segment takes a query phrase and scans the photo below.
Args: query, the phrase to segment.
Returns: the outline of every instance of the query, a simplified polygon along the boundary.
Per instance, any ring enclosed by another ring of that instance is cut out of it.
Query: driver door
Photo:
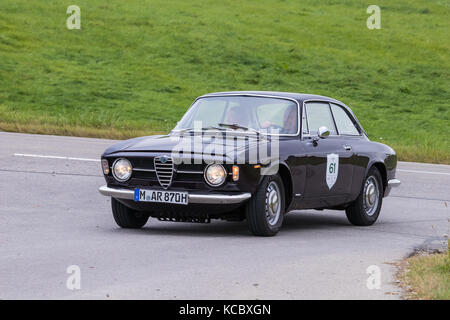
[[[317,208],[337,206],[345,203],[350,194],[353,175],[353,152],[346,147],[346,139],[338,134],[332,113],[328,102],[314,101],[305,104],[305,109],[306,121],[308,128],[308,134],[304,136],[303,141],[307,155],[307,174],[304,195],[304,199],[310,208]],[[330,136],[324,139],[317,136],[318,128],[326,125],[330,132]]]

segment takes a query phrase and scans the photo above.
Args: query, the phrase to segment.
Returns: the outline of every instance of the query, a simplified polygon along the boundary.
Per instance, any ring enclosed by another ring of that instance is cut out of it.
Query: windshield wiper
[[[220,127],[214,126],[209,126],[201,128],[202,131],[209,130],[213,129],[216,130],[222,131],[226,129]],[[191,131],[195,131],[195,128],[186,128],[174,132],[181,134]]]
[[[194,130],[193,128],[184,128],[186,129],[181,129],[178,131],[171,131],[174,133],[179,133],[180,135],[186,132]]]
[[[218,125],[221,127],[226,127],[235,130],[241,129],[246,131],[250,131],[253,132],[259,136],[260,135],[266,136],[257,130],[252,128],[247,127],[237,124],[233,124],[219,123]]]
[[[246,127],[238,124],[233,124],[219,123],[218,126],[220,127],[214,126],[209,126],[201,128],[202,131],[209,130],[217,130],[222,131],[227,130],[224,128],[229,128],[235,130],[241,129],[242,130],[246,131],[250,131],[254,133],[258,136],[262,136],[266,137],[267,135],[264,134],[255,129]],[[187,132],[191,131],[195,131],[195,128],[186,128],[178,131],[176,132],[181,135]]]
[[[207,127],[202,128],[202,130],[210,130],[212,129],[222,131],[226,129],[220,127],[214,126],[209,126]]]

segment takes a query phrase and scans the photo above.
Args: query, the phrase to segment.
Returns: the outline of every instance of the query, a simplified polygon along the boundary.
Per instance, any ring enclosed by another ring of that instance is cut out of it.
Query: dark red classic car
[[[112,210],[115,221],[123,228],[139,228],[145,225],[149,217],[171,221],[208,222],[212,219],[247,220],[250,231],[255,235],[274,236],[281,228],[284,216],[288,211],[306,209],[328,209],[345,210],[348,219],[353,225],[366,226],[373,224],[379,216],[383,199],[400,181],[395,178],[397,157],[393,149],[383,144],[371,141],[350,109],[341,102],[324,96],[278,92],[219,92],[205,95],[197,98],[178,124],[168,135],[141,137],[120,142],[108,148],[102,156],[102,168],[107,185],[100,187],[101,194],[112,197]]]

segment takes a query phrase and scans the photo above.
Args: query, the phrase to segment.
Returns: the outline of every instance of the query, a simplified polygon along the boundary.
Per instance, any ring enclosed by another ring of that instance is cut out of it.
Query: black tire
[[[383,196],[384,192],[383,184],[381,175],[376,167],[372,167],[369,171],[366,177],[362,186],[361,191],[358,197],[350,206],[346,208],[346,214],[348,219],[351,224],[358,226],[369,226],[375,223],[378,218],[382,205]],[[372,182],[376,180],[375,187],[377,190],[377,202],[373,204],[370,210],[366,208],[371,203],[365,200],[366,188],[366,184]]]
[[[127,207],[114,198],[111,198],[112,211],[114,219],[118,226],[122,228],[134,228],[134,229],[143,227],[146,223],[148,221],[149,215],[144,213],[133,210]]]
[[[249,229],[253,235],[260,236],[272,236],[276,235],[282,226],[285,210],[285,199],[284,186],[279,175],[274,175],[265,177],[255,193],[246,205],[246,217]],[[278,205],[280,210],[278,214],[274,216],[272,221],[267,215],[268,206],[266,202],[268,198],[269,184],[272,188],[274,183],[277,185],[279,193],[279,198]]]

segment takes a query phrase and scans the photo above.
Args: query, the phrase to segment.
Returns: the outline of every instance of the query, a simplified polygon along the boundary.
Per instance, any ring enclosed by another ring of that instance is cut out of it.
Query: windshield
[[[174,129],[175,131],[180,130],[187,130],[200,128],[205,129],[209,129],[213,128],[254,130],[265,133],[291,134],[292,135],[298,134],[298,105],[293,101],[280,98],[255,97],[251,96],[218,96],[216,97],[207,97],[198,99],[186,113]]]

